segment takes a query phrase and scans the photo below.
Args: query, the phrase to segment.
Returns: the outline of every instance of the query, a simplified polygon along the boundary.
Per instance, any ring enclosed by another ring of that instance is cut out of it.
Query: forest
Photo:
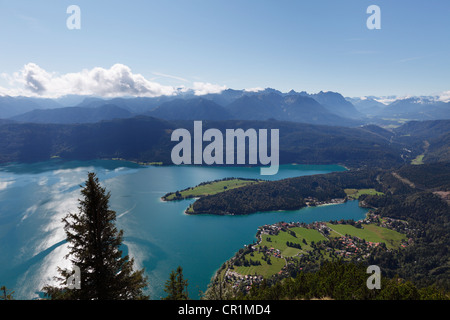
[[[450,213],[449,206],[438,196],[429,192],[417,192],[412,194],[388,195],[384,197],[374,196],[367,196],[363,201],[377,208],[376,212],[383,216],[407,221],[414,233],[414,244],[403,249],[395,251],[381,252],[377,255],[372,256],[369,262],[383,266],[386,273],[391,276],[397,274],[419,285],[435,285],[450,291],[450,253],[449,249],[450,237]]]
[[[307,198],[313,198],[317,201],[322,202],[326,202],[333,199],[346,198],[346,194],[344,189],[349,189],[382,188],[377,182],[376,178],[379,171],[375,169],[366,169],[362,170],[339,172],[319,175],[290,178],[277,181],[270,181],[260,184],[245,186],[217,194],[203,197],[192,204],[192,209],[194,214],[200,214],[204,213],[224,215],[225,214],[232,214],[236,215],[253,213],[262,211],[285,210],[295,210],[306,206]]]
[[[0,162],[24,162],[43,161],[57,157],[64,160],[110,159],[117,158],[138,162],[161,162],[166,165],[171,165],[171,151],[177,142],[171,142],[171,133],[178,128],[185,128],[193,134],[193,121],[169,121],[146,116],[138,116],[133,118],[109,120],[96,123],[66,124],[18,123],[0,123]],[[401,165],[409,154],[402,149],[412,143],[408,141],[391,143],[389,139],[371,127],[361,127],[351,128],[279,121],[254,121],[226,120],[222,121],[203,121],[204,130],[215,128],[224,133],[226,129],[279,129],[279,149],[280,164],[298,163],[303,164],[343,164],[349,167],[371,166],[386,167]]]
[[[391,278],[381,277],[381,290],[375,290],[368,289],[366,282],[368,278],[367,269],[367,265],[352,263],[345,263],[341,261],[323,263],[317,272],[299,272],[294,278],[287,278],[282,281],[276,282],[271,284],[267,281],[263,280],[262,284],[253,286],[248,294],[238,294],[234,299],[243,300],[282,300],[315,299],[358,300],[431,300],[447,299],[443,292],[433,287],[427,287],[419,288],[410,281],[398,278]]]

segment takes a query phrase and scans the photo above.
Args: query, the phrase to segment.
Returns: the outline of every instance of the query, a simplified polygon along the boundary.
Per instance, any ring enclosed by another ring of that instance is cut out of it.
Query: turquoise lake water
[[[53,161],[31,164],[13,164],[0,166],[0,283],[15,291],[14,298],[19,299],[36,299],[39,295],[39,290],[46,284],[53,284],[52,277],[56,275],[56,266],[71,268],[64,256],[68,253],[61,219],[69,212],[76,212],[80,195],[80,186],[86,180],[88,171],[96,172],[101,182],[111,193],[110,205],[117,215],[117,227],[124,230],[124,252],[133,257],[137,268],[145,268],[149,283],[148,293],[153,300],[165,296],[164,285],[170,274],[178,265],[182,266],[184,275],[189,281],[190,298],[197,299],[199,290],[204,291],[216,270],[240,248],[254,241],[258,226],[283,221],[301,221],[306,222],[364,218],[367,210],[359,207],[357,201],[350,201],[344,204],[307,208],[295,211],[266,212],[243,216],[218,216],[210,215],[188,216],[183,212],[194,199],[172,202],[164,202],[159,199],[166,193],[197,185],[202,182],[229,177],[258,178],[276,180],[290,177],[346,170],[337,165],[282,165],[276,176],[261,176],[259,168],[172,166],[141,166],[129,162],[100,160],[95,161],[75,161],[69,162]]]

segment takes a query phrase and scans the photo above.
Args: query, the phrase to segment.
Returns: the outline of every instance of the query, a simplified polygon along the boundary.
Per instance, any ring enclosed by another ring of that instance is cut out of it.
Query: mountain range
[[[450,102],[441,101],[433,97],[412,97],[397,99],[394,100],[387,105],[378,101],[379,99],[372,97],[362,99],[358,98],[347,98],[358,110],[358,111],[374,121],[386,119],[407,121],[414,120],[427,120],[450,119]]]
[[[93,123],[105,120],[109,120],[119,118],[126,118],[131,117],[134,115],[129,111],[112,104],[105,104],[95,108],[77,107],[69,107],[50,109],[37,109],[18,115],[14,116],[8,119],[19,122],[38,123],[59,123],[63,124],[76,123]]]
[[[10,121],[36,123],[89,123],[120,118],[127,118],[139,115],[145,115],[167,120],[273,120],[354,127],[370,123],[381,125],[398,125],[409,120],[425,120],[450,119],[450,102],[444,102],[431,97],[413,97],[402,99],[394,99],[388,104],[383,104],[378,97],[353,98],[345,97],[336,92],[321,92],[312,94],[292,90],[284,93],[274,89],[268,88],[256,92],[241,90],[228,89],[218,93],[198,96],[191,92],[170,96],[148,97],[124,97],[108,99],[97,97],[67,96],[58,99],[0,96],[0,119],[4,122]]]

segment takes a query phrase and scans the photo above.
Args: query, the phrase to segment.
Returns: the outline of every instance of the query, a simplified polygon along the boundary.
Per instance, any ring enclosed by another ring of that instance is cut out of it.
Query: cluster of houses
[[[339,249],[335,250],[335,252],[338,256],[345,257],[349,257],[353,255],[360,254],[364,256],[364,257],[368,257],[370,253],[369,251],[373,248],[378,247],[381,243],[368,241],[363,242],[363,241],[355,237],[346,236],[342,236],[336,240],[338,245],[339,245]]]
[[[279,223],[269,225],[269,224],[261,226],[259,230],[261,234],[273,235],[277,235],[280,231],[285,231],[290,228],[297,227],[301,227],[311,229],[316,229],[320,231],[319,229],[327,226],[324,222],[317,222],[309,224],[306,224],[302,222],[277,222]]]
[[[227,270],[224,280],[229,283],[232,283],[232,287],[235,289],[242,287],[245,291],[249,291],[251,288],[253,284],[259,284],[263,281],[263,276],[259,275],[242,275],[238,273],[231,270]]]
[[[402,220],[385,217],[380,223],[380,226],[397,231],[398,232],[407,234],[409,232],[415,230],[411,230],[408,224],[408,222]]]
[[[277,258],[282,258],[281,253],[282,252],[278,249],[272,248],[267,248],[266,252],[267,254],[271,254],[273,256]]]
[[[407,221],[386,217],[381,218],[380,214],[375,214],[371,212],[369,212],[366,217],[362,222],[366,224],[372,223],[376,223],[383,227],[394,230],[400,232],[405,233],[409,230],[408,227],[408,223]]]
[[[331,204],[340,204],[346,202],[346,199],[344,198],[339,198],[333,199],[326,201],[320,201],[316,198],[312,197],[308,197],[304,199],[307,206],[317,206]]]

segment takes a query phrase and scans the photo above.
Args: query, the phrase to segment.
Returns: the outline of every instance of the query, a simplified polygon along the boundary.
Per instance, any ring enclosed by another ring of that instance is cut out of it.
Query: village
[[[365,219],[357,221],[347,220],[328,222],[316,222],[308,224],[300,222],[282,222],[264,225],[259,228],[257,233],[258,243],[251,244],[240,250],[229,262],[229,266],[225,272],[223,280],[234,288],[248,292],[252,286],[260,284],[263,280],[274,276],[283,278],[288,277],[321,260],[329,260],[342,259],[346,261],[354,261],[361,262],[369,258],[375,250],[388,250],[385,242],[377,241],[370,241],[351,234],[342,234],[336,231],[336,226],[343,225],[363,230],[365,226],[374,226],[387,229],[404,234],[414,231],[409,229],[407,222],[399,220],[381,217],[369,212]],[[269,276],[265,274],[259,274],[256,270],[263,270],[262,265],[272,264],[273,259],[284,260],[283,264]],[[316,230],[323,240],[315,241],[303,238],[300,231],[309,230]],[[395,244],[403,248],[411,244],[411,238],[406,236]],[[290,236],[297,241],[281,243],[276,241]],[[244,260],[248,269],[253,265],[252,273],[244,273],[242,267]],[[264,261],[257,261],[255,253],[260,254]],[[292,250],[286,250],[287,246]]]

